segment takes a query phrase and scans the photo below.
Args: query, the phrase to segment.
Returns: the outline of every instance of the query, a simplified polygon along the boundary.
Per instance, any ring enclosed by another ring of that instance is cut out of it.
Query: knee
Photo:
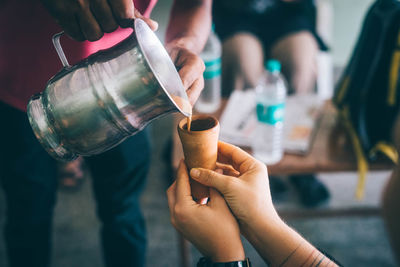
[[[300,93],[300,94],[313,92],[314,88],[315,89],[317,77],[317,69],[316,62],[304,62],[301,64],[296,64],[289,70],[283,73],[287,78],[289,86],[289,90],[294,93]]]
[[[275,43],[271,50],[271,57],[278,59],[282,65],[282,71],[289,83],[290,90],[299,93],[303,93],[310,92],[314,89],[317,77],[317,64],[318,46],[314,37],[311,33],[304,31],[301,32],[293,33]]]
[[[238,33],[223,42],[222,65],[223,84],[230,84],[230,90],[237,89],[243,89],[246,87],[254,87],[263,70],[263,63],[264,55],[262,45],[259,39],[252,34],[242,32],[244,33]]]

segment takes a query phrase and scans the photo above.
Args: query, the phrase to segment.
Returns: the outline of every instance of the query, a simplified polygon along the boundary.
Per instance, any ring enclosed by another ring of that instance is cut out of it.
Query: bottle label
[[[221,75],[221,58],[216,58],[216,59],[205,61],[204,62],[206,68],[203,74],[204,79],[212,79]]]
[[[265,123],[267,124],[274,125],[280,122],[283,122],[284,116],[285,103],[282,103],[274,105],[265,105],[261,103],[258,103],[256,109],[257,117],[259,122]]]

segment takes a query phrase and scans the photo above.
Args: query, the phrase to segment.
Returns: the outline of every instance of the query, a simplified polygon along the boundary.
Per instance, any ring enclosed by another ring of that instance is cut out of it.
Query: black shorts
[[[215,31],[222,41],[240,32],[246,32],[254,35],[261,40],[265,50],[268,53],[273,45],[279,40],[288,35],[297,32],[304,31],[308,31],[315,37],[320,49],[325,51],[328,49],[316,32],[315,25],[315,7],[311,4],[297,4],[280,2],[271,7],[262,14],[256,13],[248,13],[239,11],[235,12],[228,12],[224,7],[220,5],[218,0],[215,0],[213,8],[213,19],[215,27]]]

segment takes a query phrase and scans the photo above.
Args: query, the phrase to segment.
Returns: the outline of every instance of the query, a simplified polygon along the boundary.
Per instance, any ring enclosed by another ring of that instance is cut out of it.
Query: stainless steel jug
[[[50,155],[57,159],[66,161],[74,159],[79,155],[89,156],[103,152],[110,149],[141,130],[151,121],[160,116],[177,110],[186,116],[191,116],[191,107],[181,80],[170,57],[157,37],[144,21],[137,18],[134,22],[134,32],[127,38],[115,46],[106,50],[99,51],[73,66],[69,65],[60,45],[59,39],[62,33],[53,36],[53,42],[64,68],[48,81],[45,90],[41,93],[32,97],[28,105],[28,117],[33,130],[37,138]]]

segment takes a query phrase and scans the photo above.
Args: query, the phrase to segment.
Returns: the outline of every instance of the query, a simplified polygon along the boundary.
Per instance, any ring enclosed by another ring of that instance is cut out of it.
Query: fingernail
[[[197,169],[191,169],[190,174],[191,176],[196,178],[200,176],[200,171]]]

